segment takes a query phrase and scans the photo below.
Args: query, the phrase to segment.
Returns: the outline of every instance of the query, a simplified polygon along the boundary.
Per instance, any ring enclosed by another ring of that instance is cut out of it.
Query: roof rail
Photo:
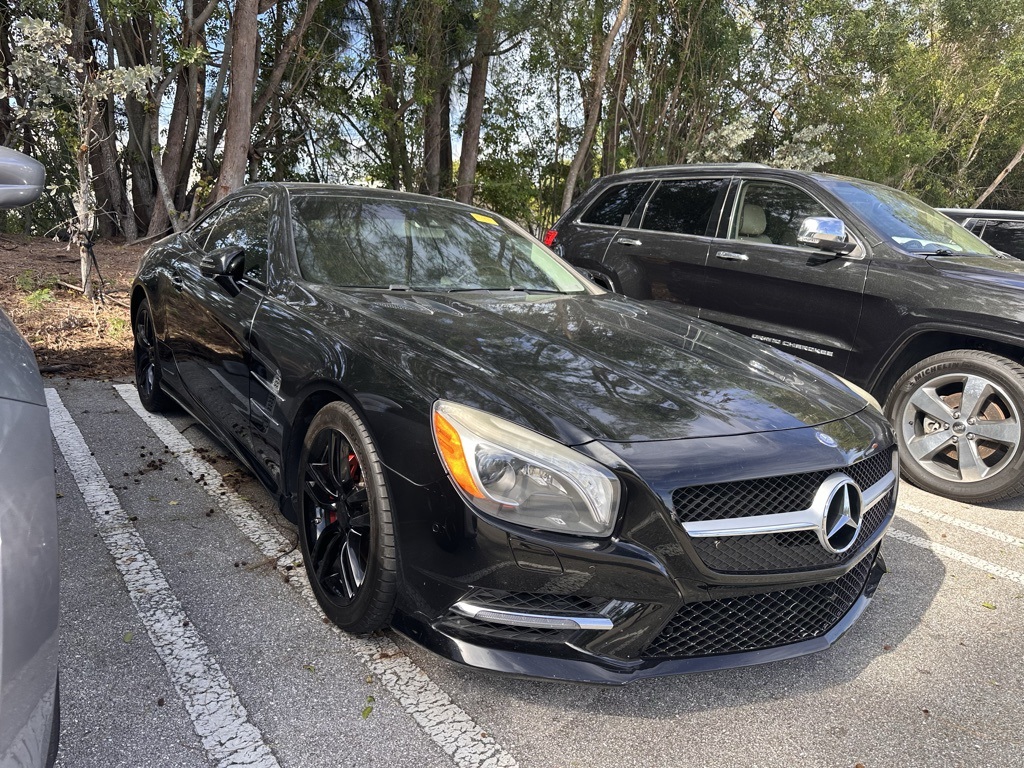
[[[637,167],[621,171],[622,174],[643,172],[650,171],[683,170],[699,168],[721,169],[767,168],[771,167],[762,163],[744,162],[733,162],[731,163],[697,163],[655,166]]]

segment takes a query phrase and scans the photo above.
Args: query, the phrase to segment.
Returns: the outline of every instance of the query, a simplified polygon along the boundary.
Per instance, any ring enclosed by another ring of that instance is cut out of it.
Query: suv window
[[[583,223],[606,225],[618,227],[626,226],[641,200],[651,186],[650,182],[623,184],[613,186],[604,192],[598,199],[583,215],[580,220]]]
[[[1024,257],[1024,221],[998,221],[986,220],[982,236],[985,241],[995,248],[1020,258]]]
[[[791,246],[799,246],[798,235],[802,221],[808,217],[831,216],[830,212],[810,195],[789,184],[770,182],[748,182],[743,185],[731,224],[729,239],[740,240]]]
[[[641,226],[642,229],[701,236],[705,235],[720,192],[725,184],[725,179],[689,179],[662,182],[657,189],[647,205]]]
[[[268,199],[261,197],[247,197],[232,202],[225,206],[223,215],[211,232],[204,250],[208,252],[230,245],[238,245],[245,249],[244,277],[265,284],[268,256],[268,239],[267,235],[269,207]]]

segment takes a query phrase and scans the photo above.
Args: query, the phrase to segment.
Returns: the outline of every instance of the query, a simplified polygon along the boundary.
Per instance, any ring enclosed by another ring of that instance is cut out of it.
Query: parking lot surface
[[[1024,498],[982,508],[947,501],[902,485],[898,514],[883,548],[889,570],[865,616],[834,647],[815,655],[759,667],[641,682],[614,688],[523,681],[462,668],[422,650],[397,633],[354,639],[328,625],[308,593],[293,528],[258,484],[184,411],[156,417],[142,412],[130,386],[106,382],[53,380],[48,391],[55,447],[62,558],[61,680],[62,726],[59,766],[91,766],[506,766],[1024,766]]]

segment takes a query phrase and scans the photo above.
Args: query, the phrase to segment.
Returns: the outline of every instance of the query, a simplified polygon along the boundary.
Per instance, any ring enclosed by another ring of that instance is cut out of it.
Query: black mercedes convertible
[[[303,184],[258,184],[236,191],[187,230],[154,244],[142,261],[130,300],[137,385],[144,407],[155,412],[176,401],[203,422],[278,499],[284,516],[295,522],[310,583],[327,616],[350,633],[368,633],[389,625],[458,663],[528,676],[608,683],[787,658],[828,647],[861,615],[885,570],[878,547],[895,509],[898,471],[891,429],[865,398],[818,368],[657,303],[640,303],[598,288],[516,225],[490,212],[446,201],[375,189]]]

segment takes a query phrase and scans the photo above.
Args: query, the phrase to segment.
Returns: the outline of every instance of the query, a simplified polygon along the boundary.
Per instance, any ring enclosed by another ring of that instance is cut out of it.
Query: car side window
[[[824,206],[804,191],[790,184],[758,181],[744,183],[735,207],[728,237],[733,240],[798,247],[799,243],[797,239],[802,221],[808,217],[833,216]]]
[[[581,223],[598,224],[619,227],[626,226],[643,197],[650,187],[650,182],[621,184],[612,186],[601,195],[594,204],[590,206],[580,219]]]
[[[237,245],[245,249],[244,277],[262,284],[266,283],[268,254],[268,231],[269,201],[263,197],[245,197],[225,205],[224,212],[211,232],[203,251],[209,252],[227,246]]]
[[[199,248],[203,248],[211,230],[215,226],[224,210],[224,208],[220,207],[198,220],[188,231],[188,235]]]
[[[1020,258],[1024,258],[1024,221],[995,221],[987,220],[985,226],[982,238],[995,248]]]
[[[662,182],[655,191],[646,207],[641,225],[642,229],[701,236],[705,235],[720,193],[725,184],[725,179],[688,179]]]

